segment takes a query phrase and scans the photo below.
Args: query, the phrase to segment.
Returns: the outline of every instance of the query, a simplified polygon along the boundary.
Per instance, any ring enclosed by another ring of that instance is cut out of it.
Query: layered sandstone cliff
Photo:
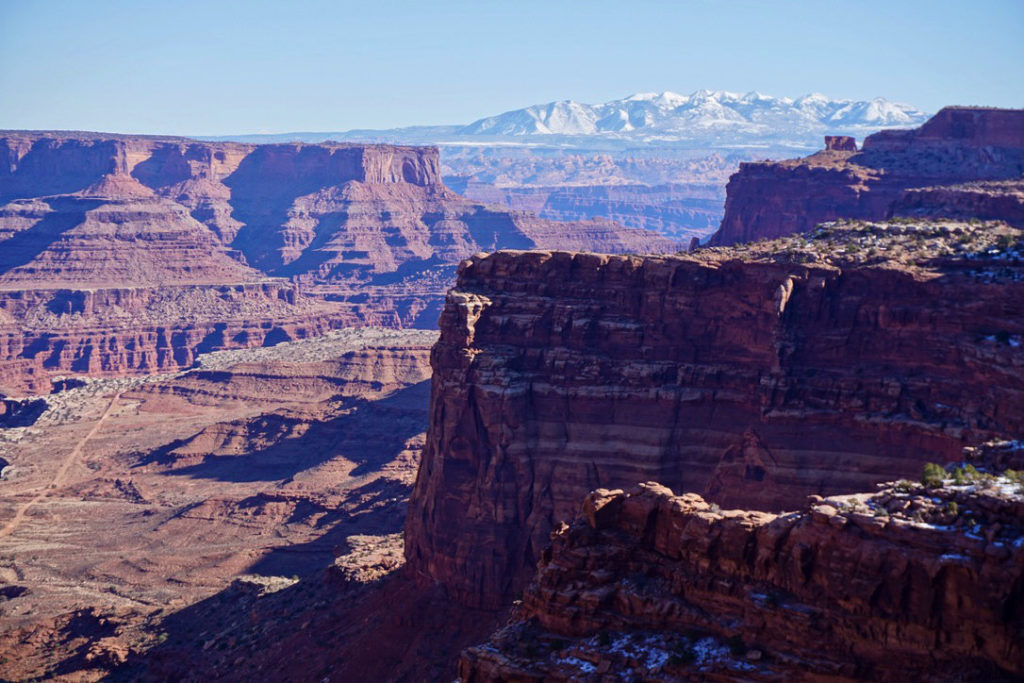
[[[50,393],[53,378],[69,374],[108,376],[176,370],[191,366],[199,354],[222,349],[255,347],[322,334],[351,320],[337,307],[296,295],[295,287],[286,282],[269,280],[262,282],[238,284],[48,289],[0,289],[0,311],[7,311],[14,322],[0,326],[0,385],[12,393]]]
[[[169,138],[76,133],[0,133],[0,386],[13,391],[48,391],[49,376],[71,371],[104,374],[171,369],[189,365],[198,353],[223,348],[246,347],[317,334],[340,325],[369,324],[432,326],[458,261],[481,249],[546,247],[644,252],[670,250],[676,245],[652,233],[627,229],[606,221],[555,223],[526,214],[489,208],[456,195],[441,183],[437,149],[370,145],[250,145]]]
[[[587,497],[580,517],[555,531],[513,624],[497,634],[490,643],[464,652],[460,668],[461,681],[599,680],[609,671],[638,680],[690,680],[695,676],[723,680],[899,680],[941,672],[944,680],[1000,680],[1024,675],[1024,600],[1024,487],[1010,479],[978,476],[975,482],[927,488],[905,482],[874,494],[813,499],[798,512],[780,515],[742,510],[721,510],[693,493],[677,496],[660,484],[646,483],[628,492],[599,490]]]
[[[808,495],[865,491],[877,482],[918,475],[925,460],[956,460],[965,444],[1024,434],[1024,274],[1022,231],[995,224],[856,224],[836,225],[811,237],[731,250],[704,250],[692,256],[646,258],[558,252],[502,252],[465,262],[441,318],[441,337],[433,352],[431,425],[406,527],[408,565],[426,583],[438,582],[465,605],[497,607],[508,603],[525,585],[555,523],[572,517],[586,491],[656,479],[678,491],[697,492],[716,504],[769,510],[796,509]]]
[[[1001,220],[1017,227],[1024,227],[1024,179],[1000,181],[973,182],[956,185],[934,186],[909,189],[903,192],[890,208],[894,216],[965,219]]]
[[[1019,188],[992,183],[982,193],[958,190],[923,192],[915,188],[955,185],[976,181],[1019,181],[1024,175],[1024,110],[946,107],[917,130],[883,131],[866,138],[859,152],[854,144],[832,141],[827,149],[806,158],[775,162],[744,163],[728,183],[724,218],[710,243],[726,245],[807,232],[820,223],[841,218],[878,220],[898,215],[998,218],[1020,225]]]
[[[383,284],[369,281],[375,276],[402,277],[421,270],[425,262],[454,263],[475,250],[539,247],[609,251],[647,251],[672,248],[673,243],[649,232],[627,230],[605,222],[557,224],[522,213],[488,209],[450,191],[442,184],[438,149],[381,145],[325,144],[248,145],[169,138],[93,134],[12,132],[0,137],[0,200],[26,200],[63,195],[103,200],[120,199],[134,209],[145,199],[166,201],[208,229],[191,239],[207,241],[211,234],[243,254],[248,264],[266,275],[294,277],[312,285]],[[47,207],[23,201],[7,208],[8,213],[29,212],[29,216],[4,216],[0,235],[27,231],[44,234],[78,228],[82,216],[50,216],[49,222],[62,224],[49,230],[32,222]],[[180,216],[165,216],[162,222],[195,232],[195,224]],[[98,201],[77,210],[78,215],[93,211],[106,202]],[[41,240],[31,234],[20,238],[34,246]]]

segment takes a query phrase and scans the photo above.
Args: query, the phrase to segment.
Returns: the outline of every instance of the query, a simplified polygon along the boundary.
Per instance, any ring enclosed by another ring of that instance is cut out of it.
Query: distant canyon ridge
[[[322,142],[328,140],[438,145],[442,151],[442,171],[448,186],[468,197],[557,220],[583,220],[602,216],[627,226],[653,230],[679,240],[705,239],[722,221],[726,182],[741,162],[801,156],[820,147],[823,134],[846,135],[860,139],[883,128],[908,128],[923,124],[928,115],[917,108],[879,98],[860,101],[830,98],[817,93],[794,98],[699,89],[687,96],[671,92],[642,93],[592,106],[568,100],[536,105],[481,119],[465,125],[422,126],[385,130],[363,130],[227,136],[219,139],[249,142]]]
[[[623,227],[610,221],[556,222],[467,199],[443,185],[437,148],[343,144],[251,144],[89,133],[0,131],[0,393],[49,392],[51,377],[63,374],[113,375],[165,371],[190,366],[200,352],[274,344],[348,326],[434,327],[445,290],[452,284],[457,262],[477,252],[506,248],[565,248],[617,252],[672,251],[679,245],[655,233]]]

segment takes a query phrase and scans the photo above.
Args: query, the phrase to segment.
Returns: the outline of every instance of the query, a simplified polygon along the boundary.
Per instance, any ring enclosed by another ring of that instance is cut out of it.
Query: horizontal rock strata
[[[481,249],[546,247],[641,252],[675,250],[675,243],[652,232],[628,229],[607,221],[555,223],[524,213],[490,208],[454,194],[441,183],[438,149],[374,145],[252,145],[171,138],[82,133],[0,132],[0,386],[12,392],[48,391],[48,375],[75,372],[103,374],[182,368],[203,351],[251,346],[314,334],[340,325],[433,326],[459,260]],[[224,300],[246,302],[225,310]]]
[[[0,384],[11,391],[49,393],[54,377],[69,374],[103,376],[176,370],[191,366],[199,354],[230,348],[250,348],[318,335],[354,320],[334,306],[298,296],[294,286],[281,280],[249,284],[42,290],[38,289],[0,290],[0,312],[7,312],[16,323],[0,324]]]
[[[1002,679],[1024,675],[1024,600],[1024,489],[995,479],[989,487],[953,486],[930,490],[919,487],[837,499],[816,498],[799,512],[781,515],[739,510],[721,510],[693,494],[678,496],[659,484],[645,484],[628,492],[599,490],[587,497],[579,520],[556,530],[533,583],[527,588],[518,620],[536,624],[547,638],[538,642],[536,630],[509,631],[464,654],[460,672],[462,681],[505,681],[509,672],[521,673],[517,680],[601,680],[596,673],[623,645],[607,637],[603,649],[597,639],[540,644],[555,637],[576,638],[641,629],[658,635],[648,639],[646,657],[639,657],[640,678],[685,681],[698,671],[711,636],[728,641],[741,663],[724,677],[769,680],[808,678],[894,680],[933,675],[956,680]],[[533,636],[533,656],[524,656],[523,635]]]
[[[838,263],[775,245],[761,253],[709,250],[694,256],[636,258],[553,252],[501,252],[464,263],[441,318],[441,337],[434,349],[430,429],[406,527],[408,565],[426,582],[439,582],[466,604],[495,607],[509,602],[526,583],[555,523],[572,517],[586,491],[657,479],[676,490],[700,493],[718,504],[771,510],[794,509],[809,495],[862,491],[878,482],[917,475],[927,459],[956,460],[965,445],[1024,433],[1024,280],[1018,253],[940,258],[922,251],[923,267],[884,259],[872,265],[856,254]],[[908,227],[894,226],[890,253],[928,241]],[[983,230],[960,239],[979,239],[978,250],[997,238]],[[848,237],[855,247],[866,233],[850,228]]]

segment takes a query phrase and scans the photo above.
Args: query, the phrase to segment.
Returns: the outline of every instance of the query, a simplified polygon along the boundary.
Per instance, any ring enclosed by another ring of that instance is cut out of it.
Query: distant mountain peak
[[[435,144],[449,146],[533,146],[601,150],[668,146],[705,149],[742,148],[767,148],[810,149],[820,147],[824,134],[852,135],[860,138],[884,128],[913,128],[925,122],[929,115],[915,107],[878,97],[868,100],[835,99],[814,91],[796,98],[775,96],[754,90],[745,94],[723,90],[700,89],[686,95],[671,91],[641,92],[600,104],[588,104],[569,99],[538,104],[486,117],[465,125],[423,126],[389,130],[358,130],[324,133],[296,133],[267,136],[235,136],[224,139],[319,142],[325,140],[379,141],[408,144]]]

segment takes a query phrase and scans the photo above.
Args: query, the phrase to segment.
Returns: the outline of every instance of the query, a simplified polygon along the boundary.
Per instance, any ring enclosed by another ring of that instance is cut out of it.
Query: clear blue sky
[[[144,133],[199,134],[337,130],[467,122],[486,115],[560,98],[596,103],[643,91],[718,89],[795,96],[814,91],[854,99],[882,96],[933,111],[947,103],[1024,107],[1024,0],[1011,0],[706,1],[672,2],[555,0],[366,2],[165,0],[42,1],[0,0],[0,128],[75,129]]]

